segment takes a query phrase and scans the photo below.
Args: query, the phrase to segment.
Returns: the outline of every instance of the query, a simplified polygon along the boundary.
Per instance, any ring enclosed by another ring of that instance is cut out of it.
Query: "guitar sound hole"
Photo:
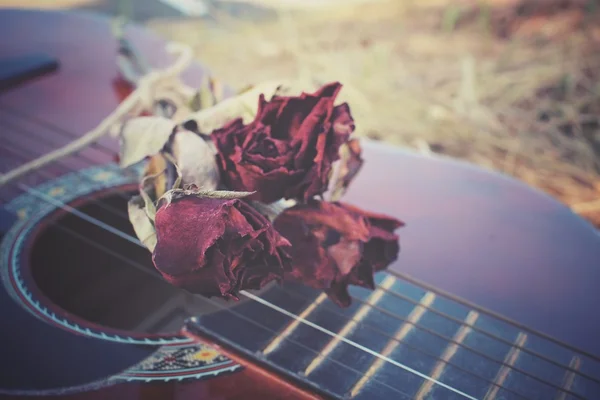
[[[31,274],[36,285],[50,301],[69,313],[92,323],[116,329],[137,332],[175,334],[182,328],[185,317],[213,312],[220,309],[203,298],[192,295],[167,283],[160,278],[144,272],[140,267],[154,272],[150,251],[77,216],[70,213],[62,213],[59,217],[39,234],[34,242],[30,258]],[[79,206],[75,206],[78,210],[130,236],[136,236],[126,216],[128,196],[117,195],[113,193],[94,201],[88,201]],[[231,302],[218,301],[223,306],[233,306]],[[114,215],[116,210],[121,215]]]

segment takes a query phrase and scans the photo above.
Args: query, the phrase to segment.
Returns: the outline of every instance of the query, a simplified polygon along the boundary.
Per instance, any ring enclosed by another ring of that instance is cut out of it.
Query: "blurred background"
[[[440,154],[456,158],[515,177],[554,196],[600,228],[600,0],[36,0],[22,1],[0,0],[0,7],[76,9],[123,16],[168,38],[191,45],[200,61],[222,82],[237,88],[262,81],[280,78],[314,79],[343,82],[357,125],[357,135],[419,151],[425,155]]]

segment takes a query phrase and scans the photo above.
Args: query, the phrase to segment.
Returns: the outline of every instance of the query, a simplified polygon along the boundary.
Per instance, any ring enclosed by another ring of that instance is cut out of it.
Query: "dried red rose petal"
[[[290,269],[289,242],[276,231],[268,220],[243,200],[235,199],[201,198],[194,195],[189,195],[182,198],[172,200],[170,204],[161,206],[157,212],[155,222],[157,241],[153,254],[153,262],[165,279],[174,285],[208,297],[215,296],[238,299],[237,294],[240,289],[259,289],[272,280],[281,281],[285,271]]]
[[[368,212],[340,202],[325,202],[312,200],[305,204],[300,204],[286,210],[278,216],[274,223],[275,228],[292,243],[292,270],[286,274],[286,279],[299,281],[314,288],[324,289],[332,301],[342,307],[350,306],[351,300],[348,291],[348,285],[352,284],[371,289],[374,288],[373,273],[384,269],[397,259],[399,251],[399,237],[393,231],[405,224],[392,217]]]
[[[340,146],[347,142],[355,127],[349,108],[346,103],[334,107],[334,102],[342,86],[338,83],[332,83],[324,86],[314,94],[304,94],[294,97],[274,96],[268,103],[261,94],[257,115],[253,122],[245,126],[241,119],[233,120],[220,129],[213,131],[211,135],[218,151],[217,160],[223,181],[229,189],[239,191],[257,191],[250,199],[270,203],[282,198],[307,200],[327,190],[332,163],[340,158],[339,154]]]

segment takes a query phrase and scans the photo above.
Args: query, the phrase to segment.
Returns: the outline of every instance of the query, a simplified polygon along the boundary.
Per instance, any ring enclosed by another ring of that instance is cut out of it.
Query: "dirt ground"
[[[300,11],[279,10],[276,18],[266,18],[259,23],[213,11],[213,21],[180,21],[150,20],[148,26],[166,36],[192,45],[199,57],[219,79],[238,87],[267,79],[293,77],[342,81],[357,122],[357,134],[424,152],[442,153],[511,175],[551,194],[600,227],[600,3],[596,0],[528,0],[452,1],[448,0],[384,1],[327,8],[323,7]]]
[[[191,45],[202,63],[208,66],[219,80],[240,88],[252,83],[279,78],[316,79],[323,82],[337,80],[343,83],[357,124],[357,134],[427,153],[441,153],[513,176],[552,195],[600,228],[600,0],[405,0],[337,1],[333,7],[321,6],[291,10],[280,7],[264,12],[232,12],[230,7],[214,7],[209,18],[146,18],[143,23],[163,36]],[[84,0],[49,1],[56,8],[61,1],[73,7]],[[267,0],[250,0],[258,4]]]

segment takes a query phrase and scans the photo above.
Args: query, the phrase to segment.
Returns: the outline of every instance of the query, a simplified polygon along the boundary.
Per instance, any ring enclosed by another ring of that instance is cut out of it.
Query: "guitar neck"
[[[359,288],[350,289],[355,303],[348,309],[339,309],[322,294],[297,285],[274,288],[262,296],[263,304],[250,302],[234,309],[199,317],[187,325],[187,329],[203,337],[207,337],[295,380],[332,396],[362,399],[385,398],[411,399],[442,398],[476,398],[480,399],[582,397],[579,393],[589,393],[600,388],[600,381],[595,377],[600,370],[600,362],[595,358],[477,308],[468,306],[439,292],[419,286],[399,275],[381,273],[376,277],[378,288],[373,292]],[[280,310],[266,304],[276,305]]]

